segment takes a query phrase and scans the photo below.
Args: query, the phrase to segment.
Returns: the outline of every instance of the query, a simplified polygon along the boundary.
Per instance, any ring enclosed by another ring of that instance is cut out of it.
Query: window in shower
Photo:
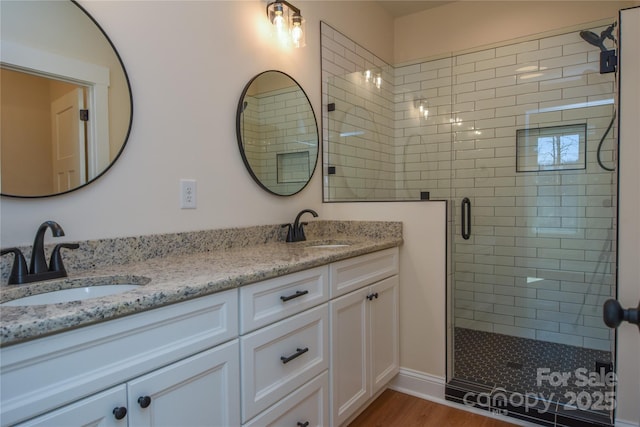
[[[557,126],[529,129],[518,129],[516,135],[516,172],[532,172],[566,170],[586,169],[586,140],[587,124],[582,124]]]

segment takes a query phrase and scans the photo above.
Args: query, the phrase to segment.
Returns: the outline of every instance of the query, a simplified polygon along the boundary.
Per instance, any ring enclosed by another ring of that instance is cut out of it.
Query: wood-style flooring
[[[425,400],[402,393],[388,389],[381,394],[372,404],[351,423],[348,427],[426,427],[430,426],[443,427],[513,427],[514,424],[476,414],[459,409]]]

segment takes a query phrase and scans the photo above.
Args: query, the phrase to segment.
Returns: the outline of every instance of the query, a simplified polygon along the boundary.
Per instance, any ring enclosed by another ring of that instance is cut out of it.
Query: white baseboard
[[[440,402],[445,400],[445,378],[405,368],[400,368],[400,373],[389,383],[389,388],[407,394],[427,400],[436,401]]]

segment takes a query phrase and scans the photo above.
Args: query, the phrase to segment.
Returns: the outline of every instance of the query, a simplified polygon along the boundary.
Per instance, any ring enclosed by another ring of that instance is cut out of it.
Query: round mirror
[[[112,43],[94,19],[74,1],[2,1],[0,66],[1,98],[1,192],[3,196],[22,197],[45,197],[69,192],[85,186],[105,173],[121,153],[130,133],[133,107],[129,80],[121,60]]]
[[[236,128],[239,147],[243,160],[250,174],[261,187],[273,194],[284,196],[296,194],[306,186],[314,172],[318,155],[318,132],[316,118],[307,95],[294,79],[281,71],[266,71],[254,77],[245,87],[238,105],[236,121]]]

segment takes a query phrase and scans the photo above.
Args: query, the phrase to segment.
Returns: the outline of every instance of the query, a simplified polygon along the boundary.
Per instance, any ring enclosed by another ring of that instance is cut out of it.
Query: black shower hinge
[[[612,72],[616,72],[617,65],[618,61],[617,56],[615,50],[609,50],[605,51],[600,51],[600,74],[610,73]]]
[[[334,111],[335,111],[335,103],[330,103],[327,105],[327,109],[329,112]]]
[[[88,121],[89,119],[89,110],[87,109],[80,109],[79,112],[80,120],[83,121]]]

